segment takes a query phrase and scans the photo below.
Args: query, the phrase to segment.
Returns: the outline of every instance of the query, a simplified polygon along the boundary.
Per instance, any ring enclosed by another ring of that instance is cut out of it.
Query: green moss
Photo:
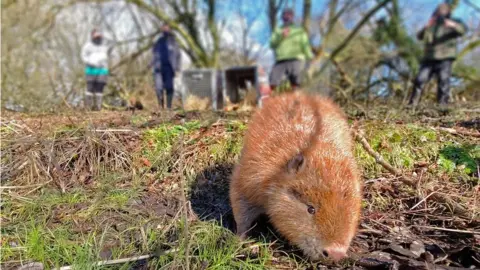
[[[366,137],[373,149],[382,155],[386,161],[395,167],[405,171],[409,171],[413,170],[417,162],[423,162],[429,165],[438,165],[441,170],[433,170],[437,173],[447,174],[453,178],[466,179],[470,179],[476,181],[473,175],[477,170],[477,165],[480,161],[480,146],[462,142],[461,138],[452,136],[448,134],[437,133],[435,130],[414,124],[400,125],[396,124],[374,123],[370,123],[363,128],[366,130]],[[375,177],[384,170],[363,148],[360,144],[356,144],[355,151],[357,159],[367,177]]]
[[[227,132],[242,132],[246,130],[247,126],[244,121],[230,121],[226,124],[226,128]]]
[[[175,125],[164,124],[159,127],[154,129],[147,130],[144,135],[145,140],[152,140],[154,144],[156,152],[168,152],[178,137],[178,136],[187,131],[187,129],[181,126]]]
[[[434,131],[420,127],[416,125],[410,125],[402,126],[391,124],[380,124],[375,123],[367,126],[366,128],[368,132],[366,137],[374,150],[380,153],[387,162],[400,169],[412,169],[416,161],[423,160],[434,160],[438,153],[439,145],[436,134]],[[370,155],[364,151],[363,147],[357,144],[355,148],[357,159],[364,169],[368,176],[373,176],[380,172],[382,169]]]
[[[456,169],[465,174],[470,175],[477,172],[477,167],[480,160],[480,145],[460,144],[453,143],[449,142],[441,149],[439,153],[439,157],[437,163],[443,171],[449,173],[453,173]]]
[[[202,127],[199,121],[191,121],[181,125],[163,124],[156,128],[152,129],[146,130],[143,137],[144,145],[141,153],[142,157],[147,159],[152,164],[150,169],[153,169],[161,175],[165,174],[168,170],[168,168],[172,161],[171,159],[171,155],[172,148],[183,135],[188,135],[193,131]]]
[[[386,194],[383,194],[379,192],[374,192],[376,193],[372,194],[371,200],[371,204],[377,209],[381,211],[386,211],[391,208],[394,203],[394,202],[393,198]]]
[[[215,162],[220,162],[231,161],[236,159],[240,153],[242,148],[242,138],[234,134],[228,134],[228,135],[209,147],[210,153],[212,155]]]
[[[130,119],[130,123],[134,126],[136,126],[138,127],[146,123],[149,119],[149,117],[145,115],[137,114],[133,115],[132,115]]]
[[[201,127],[201,124],[197,121],[192,121],[181,125],[163,124],[156,128],[145,131],[144,136],[144,140],[148,142],[150,141],[154,143],[154,152],[159,153],[163,152],[164,153],[170,151],[172,146],[176,142],[180,135],[189,133]]]

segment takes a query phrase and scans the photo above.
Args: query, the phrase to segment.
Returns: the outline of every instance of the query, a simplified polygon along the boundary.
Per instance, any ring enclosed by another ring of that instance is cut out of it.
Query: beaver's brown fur
[[[240,160],[233,172],[230,189],[230,198],[237,227],[237,233],[244,237],[255,219],[262,213],[266,213],[274,227],[288,240],[302,249],[306,255],[315,260],[323,256],[336,260],[344,258],[357,229],[361,208],[362,188],[360,174],[354,159],[352,140],[345,117],[340,108],[327,98],[296,92],[269,98],[261,109],[255,113],[248,127]]]

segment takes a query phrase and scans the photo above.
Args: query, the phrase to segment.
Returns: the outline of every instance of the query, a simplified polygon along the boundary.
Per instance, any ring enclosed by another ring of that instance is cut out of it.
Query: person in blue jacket
[[[174,92],[174,78],[179,74],[181,66],[181,52],[177,41],[167,24],[164,24],[161,29],[163,34],[156,42],[153,47],[153,70],[156,93],[157,95],[159,104],[161,108],[165,108],[164,99],[164,89],[166,90],[167,104],[167,108],[171,109]]]

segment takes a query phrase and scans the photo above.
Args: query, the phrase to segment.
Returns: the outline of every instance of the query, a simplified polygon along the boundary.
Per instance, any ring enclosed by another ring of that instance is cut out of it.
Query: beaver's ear
[[[288,161],[287,166],[287,171],[290,173],[295,174],[302,170],[304,166],[304,157],[302,154],[298,154]]]

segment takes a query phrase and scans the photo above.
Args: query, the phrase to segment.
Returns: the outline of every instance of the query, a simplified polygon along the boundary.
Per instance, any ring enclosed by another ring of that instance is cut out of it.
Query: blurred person
[[[177,41],[170,28],[168,24],[164,24],[161,29],[162,31],[162,35],[153,46],[153,60],[152,62],[154,79],[156,92],[159,104],[161,108],[165,108],[164,99],[164,89],[166,90],[167,104],[167,108],[171,110],[174,93],[174,78],[180,75],[181,63],[181,52]]]
[[[294,13],[293,9],[287,8],[282,13],[283,26],[274,30],[271,37],[270,46],[274,51],[276,62],[271,72],[270,79],[270,83],[272,91],[281,83],[282,80],[286,75],[294,91],[301,83],[301,78],[305,63],[305,61],[310,61],[313,57],[313,53],[310,44],[307,32],[302,27],[294,25]]]
[[[96,29],[91,31],[90,39],[83,47],[81,53],[81,58],[86,66],[84,71],[86,76],[87,86],[84,104],[86,109],[100,111],[102,107],[103,90],[107,82],[107,78],[109,74],[108,64],[109,48],[105,43],[101,32]]]
[[[446,3],[442,3],[437,8],[428,22],[417,34],[417,39],[424,41],[424,54],[419,71],[414,82],[414,87],[409,100],[408,106],[413,107],[417,106],[420,100],[424,86],[431,79],[434,74],[437,78],[437,103],[444,109],[449,102],[451,97],[450,88],[450,79],[452,72],[452,64],[456,58],[457,54],[457,38],[465,34],[467,30],[466,25],[459,19],[455,18],[451,18],[451,6]]]
[[[269,83],[269,79],[267,74],[262,66],[258,66],[258,75],[259,89],[260,95],[258,105],[259,103],[259,108],[263,106],[264,99],[265,101],[270,95],[272,91]]]

